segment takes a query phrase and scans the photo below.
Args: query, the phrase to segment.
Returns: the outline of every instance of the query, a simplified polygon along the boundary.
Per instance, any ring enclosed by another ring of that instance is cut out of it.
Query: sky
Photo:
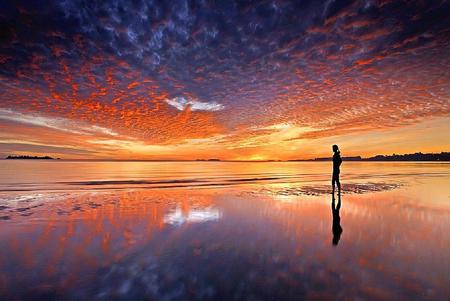
[[[66,159],[180,159],[279,160],[330,156],[332,144],[339,144],[343,156],[422,152],[450,151],[450,0],[402,1],[398,0],[324,1],[241,1],[225,0],[182,1],[116,0],[111,1],[53,0],[7,1],[0,1],[0,157],[14,154],[49,155]]]

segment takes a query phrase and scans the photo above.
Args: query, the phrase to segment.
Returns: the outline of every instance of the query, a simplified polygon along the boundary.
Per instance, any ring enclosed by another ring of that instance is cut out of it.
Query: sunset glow
[[[329,146],[338,142],[344,156],[448,151],[450,147],[448,136],[450,129],[450,20],[443,15],[450,10],[448,1],[298,1],[274,1],[245,4],[238,1],[207,1],[195,4],[184,1],[169,1],[165,4],[149,4],[144,1],[101,1],[50,1],[44,10],[37,1],[3,4],[0,11],[1,26],[0,51],[0,157],[15,154],[44,154],[67,159],[168,159],[281,160],[327,156],[331,151]]]

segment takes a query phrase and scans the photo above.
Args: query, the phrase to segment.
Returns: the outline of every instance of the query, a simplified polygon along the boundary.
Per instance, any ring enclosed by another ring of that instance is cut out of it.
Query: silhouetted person
[[[332,231],[333,235],[332,244],[335,246],[337,246],[342,234],[343,230],[340,224],[340,217],[339,213],[341,206],[341,197],[339,193],[338,196],[338,202],[336,206],[335,201],[335,197],[333,193],[332,198],[332,215],[333,219],[332,224]]]
[[[333,145],[332,147],[333,153],[334,151],[333,158],[333,165],[332,184],[332,191],[334,195],[335,188],[335,184],[337,184],[339,195],[341,191],[341,187],[339,178],[340,170],[340,166],[342,162],[342,158],[341,158],[339,149],[337,145]]]

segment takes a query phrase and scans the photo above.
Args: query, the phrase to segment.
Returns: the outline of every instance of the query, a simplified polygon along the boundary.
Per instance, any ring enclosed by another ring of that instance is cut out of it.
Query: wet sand
[[[348,178],[344,177],[339,222],[342,231],[336,245],[331,242],[336,235],[333,231],[332,199],[328,181],[314,173],[303,181],[291,181],[299,173],[285,172],[281,180],[260,180],[267,177],[281,178],[252,170],[248,173],[259,180],[239,181],[235,184],[162,188],[122,187],[102,190],[96,182],[93,189],[48,189],[35,189],[31,191],[3,191],[0,196],[0,300],[296,300],[447,300],[450,296],[449,280],[450,262],[450,204],[449,200],[450,168],[446,165],[408,165],[392,166],[375,175],[366,169],[377,170],[376,165],[354,166],[348,168]],[[76,187],[83,187],[83,182],[116,181],[103,176],[96,179],[79,179]],[[219,170],[228,180],[250,178],[237,176]],[[149,181],[148,179],[134,178],[119,181]],[[107,182],[108,188],[123,184]],[[205,178],[214,178],[211,174],[201,176]]]

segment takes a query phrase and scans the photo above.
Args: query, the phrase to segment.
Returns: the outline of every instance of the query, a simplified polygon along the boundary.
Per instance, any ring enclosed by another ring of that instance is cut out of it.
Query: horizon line
[[[78,158],[55,158],[51,157],[50,161],[102,161],[109,162],[107,161],[128,162],[294,162],[298,161],[303,162],[319,162],[324,161],[327,159],[331,159],[331,157],[317,157],[309,159],[304,159],[300,158],[294,159],[283,159],[285,160],[277,159],[255,160],[244,160],[222,159],[217,158],[201,159],[121,159],[107,158],[101,159],[91,158],[93,159],[85,158],[80,159]],[[356,158],[360,158],[357,160],[347,160],[350,161],[367,161],[374,162],[367,159],[378,157],[400,156],[415,155],[419,154],[426,155],[438,155],[448,153],[450,153],[450,151],[440,151],[442,152],[425,153],[419,152],[403,154],[398,154],[394,153],[390,154],[378,154],[373,156],[367,157],[363,157],[359,155],[353,156],[346,156],[342,157],[343,159]],[[24,156],[28,156],[33,157],[30,155],[7,155],[9,156],[0,158],[0,160],[47,160],[39,157],[44,157],[49,155],[37,156],[38,155],[33,155],[39,158],[23,158],[25,159],[16,158],[9,159],[6,157],[11,156],[17,157]],[[396,160],[399,161],[414,161],[418,162],[421,160]],[[395,160],[387,160],[390,161],[397,161]],[[450,162],[444,160],[443,162]]]

